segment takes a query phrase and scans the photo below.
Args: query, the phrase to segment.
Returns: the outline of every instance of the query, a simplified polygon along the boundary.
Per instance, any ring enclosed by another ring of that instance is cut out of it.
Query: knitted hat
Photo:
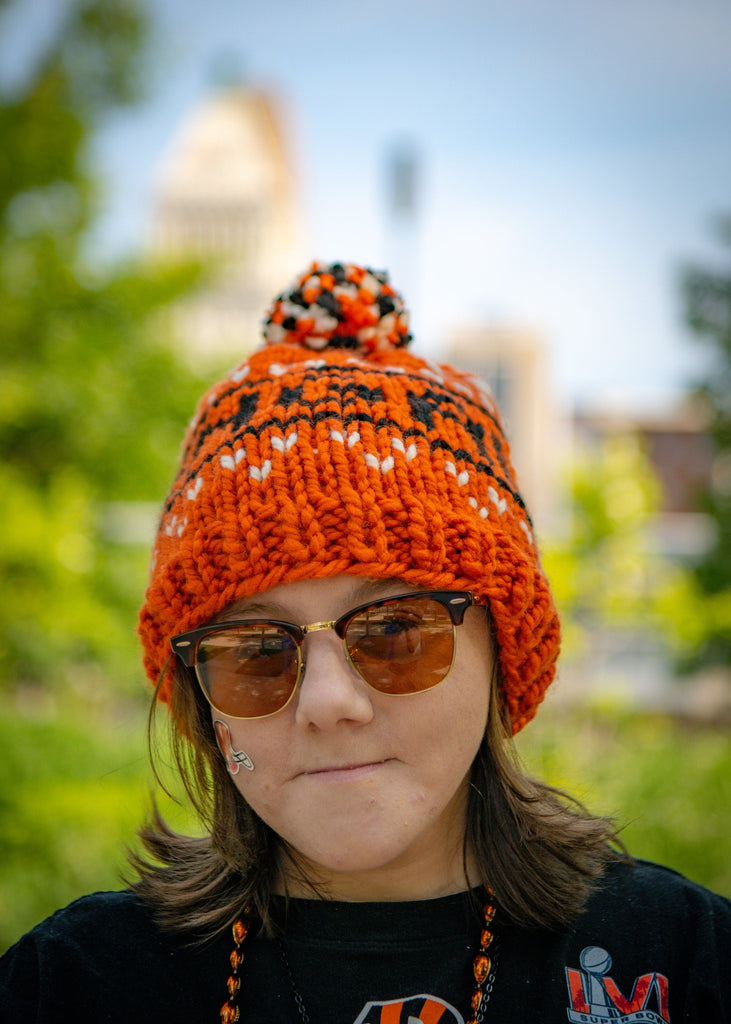
[[[345,574],[399,579],[424,589],[471,589],[476,602],[490,605],[496,631],[504,691],[514,733],[531,720],[554,674],[559,645],[559,621],[539,559],[528,514],[518,491],[507,445],[494,399],[473,376],[410,355],[407,314],[384,274],[350,264],[314,265],[272,304],[264,329],[265,345],[213,387],[202,399],[185,439],[181,465],[162,514],[140,626],[147,674],[155,683],[166,670],[172,636],[203,625],[236,600],[286,582]],[[162,700],[170,699],[170,668],[159,690]]]

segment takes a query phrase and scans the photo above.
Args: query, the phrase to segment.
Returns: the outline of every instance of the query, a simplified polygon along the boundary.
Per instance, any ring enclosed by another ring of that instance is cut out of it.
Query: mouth
[[[382,760],[329,765],[319,768],[312,769],[302,772],[303,776],[321,781],[346,781],[370,774],[391,759],[382,759]]]

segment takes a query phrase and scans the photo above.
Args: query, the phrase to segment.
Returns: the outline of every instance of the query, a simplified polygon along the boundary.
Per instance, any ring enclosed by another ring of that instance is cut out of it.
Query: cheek
[[[245,742],[242,737],[238,745],[246,751],[253,765],[253,770],[241,770],[231,776],[231,781],[253,812],[279,836],[289,841],[292,822],[297,820],[302,810],[293,799],[290,775],[285,764],[274,749],[270,749],[268,744],[249,738]]]
[[[434,707],[428,734],[420,736],[417,741],[420,746],[431,746],[440,769],[453,781],[459,775],[459,783],[469,772],[484,736],[488,720],[490,704],[490,678],[481,672],[470,672],[456,672],[450,681],[450,685],[439,695],[439,701]]]
[[[466,774],[470,768],[482,741],[487,724],[489,702],[487,694],[481,692],[468,695],[458,694],[437,721],[437,739],[442,749],[444,759]]]
[[[487,723],[489,704],[488,686],[455,675],[449,685],[413,698],[404,698],[392,723],[401,754],[417,771],[425,792],[439,799],[459,788],[468,774],[483,738]]]

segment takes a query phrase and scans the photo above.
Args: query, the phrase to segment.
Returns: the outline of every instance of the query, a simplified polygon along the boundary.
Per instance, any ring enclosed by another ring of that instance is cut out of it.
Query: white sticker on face
[[[238,774],[242,765],[249,771],[254,771],[254,765],[247,753],[242,750],[234,750],[229,729],[225,723],[215,719],[213,723],[219,748],[226,762],[228,771],[232,776]]]

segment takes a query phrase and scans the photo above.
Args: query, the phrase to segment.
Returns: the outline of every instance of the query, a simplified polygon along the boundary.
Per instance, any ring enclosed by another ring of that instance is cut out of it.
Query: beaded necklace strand
[[[488,953],[494,938],[491,926],[496,912],[492,891],[488,889],[488,898],[482,908],[483,923],[480,934],[479,948],[473,960],[472,966],[475,985],[470,1003],[470,1015],[465,1024],[481,1024],[494,984],[496,957]],[[230,955],[231,973],[227,981],[228,998],[222,1007],[220,1013],[221,1024],[234,1024],[239,1020],[240,1011],[236,1001],[241,985],[241,970],[244,960],[244,954],[241,948],[251,928],[251,907],[246,907],[243,916],[235,921],[232,927],[232,932],[235,945]],[[303,1022],[309,1020],[303,1001],[294,984],[290,971],[290,977],[300,1017]]]

